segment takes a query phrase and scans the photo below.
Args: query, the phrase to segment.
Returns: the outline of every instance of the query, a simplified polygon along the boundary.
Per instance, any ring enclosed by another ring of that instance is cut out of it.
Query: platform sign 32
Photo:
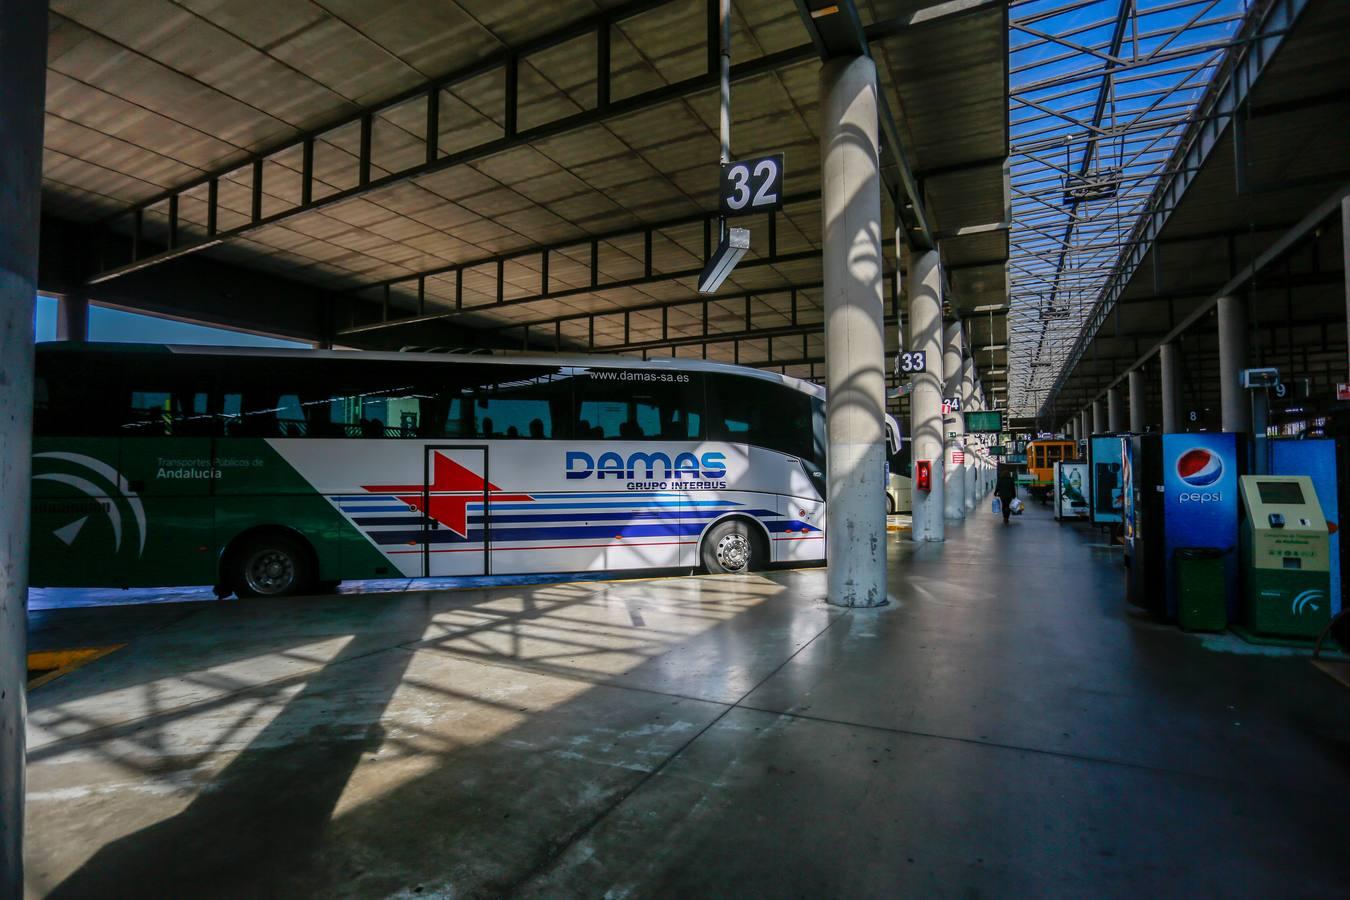
[[[720,168],[719,207],[721,215],[727,217],[757,213],[780,209],[783,205],[783,153],[730,162]]]

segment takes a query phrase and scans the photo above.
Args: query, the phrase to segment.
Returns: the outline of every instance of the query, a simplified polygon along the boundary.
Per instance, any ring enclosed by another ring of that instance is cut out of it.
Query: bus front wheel
[[[749,572],[763,567],[766,556],[757,535],[751,532],[749,524],[741,520],[732,519],[716,525],[704,539],[701,552],[702,561],[708,572],[715,574],[739,574]]]
[[[314,583],[314,572],[310,555],[299,541],[281,532],[267,532],[247,537],[230,555],[228,579],[238,597],[269,597],[293,595],[308,592]]]

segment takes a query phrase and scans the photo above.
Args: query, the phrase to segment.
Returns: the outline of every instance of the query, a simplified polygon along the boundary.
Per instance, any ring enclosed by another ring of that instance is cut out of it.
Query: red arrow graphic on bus
[[[400,501],[422,512],[462,537],[468,537],[468,505],[483,502],[485,490],[493,500],[512,501],[528,501],[534,499],[531,495],[506,493],[492,483],[486,483],[481,476],[444,455],[433,451],[433,467],[431,484],[427,485],[427,493],[423,494],[423,485],[363,485],[363,489],[373,493],[392,494]],[[425,505],[429,494],[429,508]]]

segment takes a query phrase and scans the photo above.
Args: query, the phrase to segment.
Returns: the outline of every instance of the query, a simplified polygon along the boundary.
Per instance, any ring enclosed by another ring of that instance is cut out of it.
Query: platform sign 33
[[[901,374],[917,374],[926,371],[926,351],[913,351],[907,352],[903,351],[898,354],[896,362],[896,373]]]
[[[783,205],[783,154],[775,154],[730,162],[720,168],[719,201],[719,210],[722,216],[729,217],[781,209]]]

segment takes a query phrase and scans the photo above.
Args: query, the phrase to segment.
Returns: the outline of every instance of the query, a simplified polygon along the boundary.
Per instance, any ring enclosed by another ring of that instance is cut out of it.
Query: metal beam
[[[512,128],[519,100],[508,91],[504,135],[443,156],[429,135],[425,157],[419,163],[377,178],[372,172],[369,128],[380,113],[420,98],[425,103],[427,124],[440,122],[439,92],[469,79],[500,70],[508,77],[527,56],[573,39],[607,30],[614,24],[675,1],[671,0],[633,0],[621,6],[561,27],[520,47],[504,49],[491,57],[429,81],[280,144],[170,189],[104,220],[104,226],[128,216],[139,217],[152,207],[205,185],[212,185],[242,167],[251,166],[255,172],[262,163],[299,148],[301,159],[301,202],[269,215],[262,215],[255,201],[244,224],[228,230],[217,230],[218,193],[212,188],[207,199],[208,234],[148,253],[139,246],[129,262],[100,270],[86,282],[96,284],[201,251],[306,213],[547,138],[613,120],[718,87],[716,71],[705,72],[622,100],[611,100],[610,84],[597,85],[595,107],[528,129]],[[315,198],[313,194],[313,145],[326,134],[354,124],[362,128],[356,186]],[[897,34],[911,18],[914,26],[931,21],[940,8],[952,14],[972,12],[998,3],[960,1],[921,7],[908,14],[860,29],[860,40]],[[918,185],[899,151],[898,133],[887,110],[883,127],[907,197],[914,205],[914,227],[906,230],[911,239],[932,242],[922,204],[917,202]],[[808,60],[821,51],[811,42],[731,66],[731,79],[738,82]],[[597,40],[595,70],[599,79],[610,78],[609,41]],[[253,187],[254,200],[261,200],[260,184]]]
[[[472,306],[461,307],[457,305],[456,311],[421,317],[421,321],[450,320],[546,300],[558,299],[683,279],[695,279],[701,272],[703,267],[697,266],[686,270],[631,278],[610,282],[597,282],[578,287],[554,290],[547,294],[535,294]],[[737,271],[818,258],[819,250],[808,250],[794,253],[762,257],[740,263]],[[355,334],[408,323],[408,319],[395,319],[389,321],[345,329],[339,334]],[[756,292],[769,293],[771,289]]]
[[[461,262],[447,264],[397,277],[370,282],[351,289],[353,294],[390,285],[403,284],[456,271],[469,270],[539,256],[542,275],[539,299],[557,296],[557,292],[551,293],[542,282],[548,276],[550,254],[590,244],[593,253],[598,253],[598,244],[642,238],[644,274],[658,280],[667,280],[676,276],[652,272],[652,249],[651,236],[656,233],[697,224],[715,223],[717,216],[716,212],[692,214],[635,226],[627,226],[603,232],[583,234],[571,239],[532,246]],[[782,199],[786,206],[820,200],[820,191],[789,194]]]
[[[692,94],[717,88],[716,74],[704,73],[527,129],[504,129],[503,135],[451,154],[435,157],[380,177],[368,176],[371,163],[368,142],[364,140],[357,168],[364,178],[355,186],[250,221],[238,227],[216,233],[213,237],[182,243],[178,247],[140,256],[129,263],[96,273],[87,283],[95,284],[199,251],[305,213],[340,203],[362,195],[552,137],[657,107]],[[505,50],[444,77],[433,80],[259,154],[155,196],[108,220],[139,212],[235,171],[242,165],[255,164],[321,138],[325,134],[352,124],[368,123],[380,112],[444,89],[471,78],[499,70],[508,75],[522,57],[593,32],[606,23],[612,24],[667,4],[674,0],[634,0],[620,7],[567,25],[518,48]],[[814,46],[807,44],[770,54],[731,67],[732,81],[743,80],[812,58]],[[508,94],[508,126],[515,119],[515,98]]]
[[[1301,240],[1331,217],[1339,213],[1342,200],[1350,196],[1350,183],[1346,183],[1325,199],[1300,222],[1236,274],[1231,280],[1216,291],[1172,329],[1157,339],[1149,350],[1137,357],[1129,368],[1137,368],[1145,364],[1158,350],[1161,345],[1177,339],[1217,306],[1220,297],[1235,295],[1258,274],[1279,259]],[[1320,324],[1320,320],[1291,323],[1294,327]],[[1113,386],[1119,383],[1126,375],[1121,373],[1107,386]]]

